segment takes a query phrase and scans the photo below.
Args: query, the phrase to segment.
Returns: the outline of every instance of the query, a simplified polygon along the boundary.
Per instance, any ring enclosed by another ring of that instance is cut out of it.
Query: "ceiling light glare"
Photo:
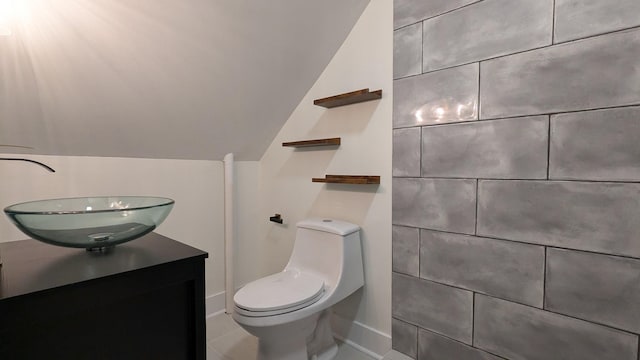
[[[12,35],[12,24],[15,12],[14,0],[0,0],[0,36],[8,36]]]

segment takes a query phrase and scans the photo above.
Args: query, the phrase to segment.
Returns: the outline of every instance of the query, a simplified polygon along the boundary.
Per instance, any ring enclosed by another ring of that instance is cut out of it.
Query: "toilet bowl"
[[[248,283],[235,294],[233,318],[237,323],[259,340],[257,360],[329,360],[335,357],[337,349],[330,327],[330,307],[346,297],[364,285],[360,230],[358,226],[344,221],[314,218],[298,222],[294,248],[288,263],[283,271]]]

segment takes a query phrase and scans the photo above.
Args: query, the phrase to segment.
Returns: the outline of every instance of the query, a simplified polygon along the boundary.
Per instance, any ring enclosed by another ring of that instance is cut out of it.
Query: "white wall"
[[[260,271],[261,266],[256,266],[264,258],[257,245],[261,239],[260,230],[260,225],[265,219],[260,217],[260,203],[264,200],[259,186],[260,174],[260,163],[256,161],[235,162],[235,189],[234,194],[235,198],[234,211],[236,220],[235,224],[234,263],[234,288],[238,288],[247,283],[263,276],[264,272]]]
[[[386,339],[384,344],[370,344],[374,339],[351,339],[377,352],[383,352],[391,346],[388,340],[391,329],[391,168],[392,146],[391,131],[392,97],[392,1],[372,0],[341,48],[285,124],[260,161],[260,182],[261,208],[258,220],[261,236],[254,239],[239,239],[240,242],[251,241],[254,255],[243,251],[239,256],[252,256],[259,276],[279,271],[285,266],[293,246],[296,222],[310,216],[332,217],[349,221],[360,225],[362,230],[366,285],[363,290],[336,307],[336,312],[345,318],[352,319]],[[312,100],[366,87],[372,90],[383,89],[383,99],[332,109],[325,109],[314,105]],[[311,182],[311,177],[322,177],[326,174],[369,174],[382,176],[379,187],[351,185],[327,185]],[[342,145],[337,149],[320,148],[300,150],[282,147],[281,142],[321,138],[326,137],[342,137]],[[281,213],[285,221],[283,225],[268,222],[268,217],[275,213]]]
[[[257,160],[310,86],[325,67],[367,4],[368,0],[334,0],[312,1],[273,0],[265,1],[203,0],[0,0],[0,4],[13,3],[15,11],[2,7],[0,18],[8,18],[14,34],[0,38],[0,143],[37,147],[39,154],[70,156],[96,156],[189,159],[220,159],[228,152],[233,152],[238,160]],[[18,148],[0,151],[21,152]]]
[[[24,155],[29,159],[38,160],[54,168],[57,172],[51,173],[36,165],[24,162],[0,161],[0,208],[19,202],[51,198],[111,195],[148,195],[169,197],[177,202],[165,222],[155,231],[159,233],[208,252],[210,257],[206,261],[206,291],[208,295],[222,291],[224,286],[223,199],[223,167],[221,162],[214,161],[169,160],[119,158]],[[3,215],[0,221],[0,241],[13,241],[27,238]],[[5,157],[20,157],[13,154]],[[238,168],[243,168],[242,163],[238,163]]]
[[[282,128],[259,162],[236,162],[236,286],[281,270],[289,258],[295,235],[295,222],[310,216],[328,216],[346,220],[361,225],[366,284],[365,288],[335,308],[341,318],[356,320],[353,327],[343,321],[340,331],[343,336],[379,354],[390,348],[391,316],[391,176],[392,50],[392,1],[372,0],[338,52]],[[176,199],[176,206],[157,232],[209,252],[207,263],[207,296],[218,294],[224,290],[223,205],[223,167],[220,161],[207,161],[23,155],[51,166],[58,171],[52,174],[33,164],[0,161],[0,207],[23,201],[60,197],[103,195],[154,195]],[[328,110],[313,105],[313,99],[364,88],[383,89],[383,99]],[[382,176],[380,186],[330,185],[311,183],[311,178],[327,174],[369,174]],[[280,146],[282,142],[336,136],[342,137],[342,145],[337,149],[294,150]],[[0,222],[0,241],[26,239],[4,216]],[[286,223],[279,225],[269,222],[267,218],[277,212],[283,215]]]

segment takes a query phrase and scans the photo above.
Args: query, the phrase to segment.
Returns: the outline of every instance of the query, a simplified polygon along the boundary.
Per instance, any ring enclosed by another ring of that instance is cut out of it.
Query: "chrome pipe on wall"
[[[55,172],[55,170],[49,166],[38,161],[33,160],[29,159],[21,158],[0,158],[0,160],[15,161],[21,161],[33,163],[45,168],[46,169],[51,172]]]

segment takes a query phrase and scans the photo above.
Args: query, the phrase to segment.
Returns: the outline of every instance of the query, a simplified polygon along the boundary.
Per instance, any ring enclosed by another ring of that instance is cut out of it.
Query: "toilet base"
[[[337,344],[333,343],[335,344],[329,348],[325,350],[321,353],[311,356],[310,360],[332,360],[337,356],[338,352],[338,348]]]
[[[306,344],[305,339],[294,339],[290,338],[282,342],[266,341],[263,339],[259,339],[257,360],[308,360]]]
[[[339,351],[333,338],[330,323],[331,313],[328,309],[296,321],[275,326],[259,327],[238,323],[247,331],[258,338],[258,349],[257,360],[333,360]]]
[[[324,309],[319,315],[315,329],[307,341],[307,350],[309,359],[316,360],[332,360],[336,355],[338,350],[333,335],[330,323],[331,313],[331,309]]]
[[[320,353],[309,356],[307,350],[306,344],[302,347],[297,344],[288,344],[288,347],[281,349],[285,351],[280,351],[271,347],[272,344],[266,344],[263,342],[259,342],[257,360],[272,360],[276,359],[285,360],[334,360],[338,353],[338,346],[335,344],[327,349]]]

